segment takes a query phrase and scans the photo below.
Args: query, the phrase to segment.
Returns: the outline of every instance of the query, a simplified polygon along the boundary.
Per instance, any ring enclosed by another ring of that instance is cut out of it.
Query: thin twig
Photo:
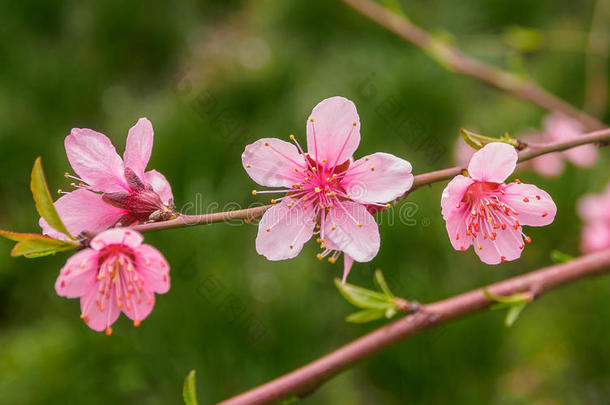
[[[466,55],[459,50],[438,39],[398,14],[392,12],[371,0],[341,0],[346,4],[380,25],[423,50],[439,63],[457,73],[473,77],[484,83],[508,92],[520,98],[531,102],[549,111],[559,111],[582,122],[588,130],[596,130],[605,126],[601,121],[585,112],[578,109],[543,89],[536,83],[507,71],[497,68]]]
[[[358,362],[379,352],[418,333],[464,316],[469,315],[486,308],[495,303],[484,295],[483,289],[496,296],[508,296],[519,293],[532,294],[532,299],[557,287],[588,277],[602,274],[610,270],[610,248],[603,251],[579,257],[569,262],[555,265],[544,268],[440,301],[421,306],[414,314],[400,319],[378,329],[290,373],[220,403],[222,405],[252,405],[265,404],[286,398],[307,396],[327,381]]]

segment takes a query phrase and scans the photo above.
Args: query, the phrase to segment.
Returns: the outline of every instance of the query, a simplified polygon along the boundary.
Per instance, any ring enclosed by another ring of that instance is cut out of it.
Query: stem
[[[380,5],[370,0],[341,0],[345,3],[365,16],[402,38],[420,48],[442,65],[457,73],[473,77],[487,84],[508,92],[519,98],[529,101],[549,111],[559,111],[582,122],[588,130],[595,130],[605,126],[596,118],[576,108],[546,91],[534,82],[509,72],[497,68],[475,59],[463,53],[459,50],[441,41],[403,17],[392,12]]]
[[[240,220],[251,221],[263,215],[272,205],[266,205],[253,208],[199,215],[181,215],[175,219],[166,221],[137,225],[132,227],[135,231],[146,232],[179,228],[198,225],[203,225],[234,220]],[[523,162],[544,154],[557,152],[590,143],[603,143],[610,142],[610,127],[602,130],[584,134],[572,140],[542,144],[528,147],[523,151],[519,153],[519,162]],[[409,194],[422,186],[451,179],[466,169],[462,167],[452,167],[415,176],[412,188],[397,200],[403,199]]]
[[[415,334],[464,316],[469,315],[492,305],[495,301],[488,299],[481,288],[426,305],[422,305],[415,314],[402,318],[365,335],[314,361],[298,369],[258,387],[222,402],[221,405],[249,405],[264,404],[290,397],[303,397],[311,393],[331,378],[360,361],[373,355]],[[487,286],[485,289],[494,295],[507,296],[519,293],[532,293],[532,297],[537,297],[545,292],[566,284],[588,277],[602,274],[610,270],[610,249],[583,256],[566,263],[550,266]]]

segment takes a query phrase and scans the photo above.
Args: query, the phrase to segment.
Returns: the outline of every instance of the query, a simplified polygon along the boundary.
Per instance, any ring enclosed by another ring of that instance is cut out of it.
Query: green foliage
[[[505,325],[508,327],[512,326],[522,311],[529,302],[531,302],[531,296],[523,293],[519,293],[504,297],[491,294],[490,292],[483,288],[483,293],[488,299],[496,301],[498,303],[491,306],[491,310],[508,309],[505,319]]]
[[[196,392],[196,370],[191,370],[185,379],[183,387],[183,397],[185,405],[198,405],[197,397]]]

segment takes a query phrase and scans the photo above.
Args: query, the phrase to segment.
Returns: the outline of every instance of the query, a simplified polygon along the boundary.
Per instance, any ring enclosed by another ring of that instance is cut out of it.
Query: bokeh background
[[[242,170],[240,156],[245,145],[260,137],[287,137],[292,132],[304,143],[305,121],[312,107],[327,96],[342,95],[356,101],[362,121],[362,140],[357,156],[385,150],[410,160],[418,173],[451,165],[459,127],[466,127],[494,135],[540,127],[545,111],[469,79],[456,76],[419,51],[335,0],[137,2],[112,0],[101,2],[20,0],[0,3],[0,228],[37,232],[37,217],[28,187],[31,164],[41,154],[51,188],[70,188],[63,174],[70,170],[62,144],[71,127],[87,127],[106,133],[122,152],[127,131],[142,115],[151,119],[156,133],[151,165],[170,179],[178,207],[190,213],[212,212],[266,201],[249,193],[255,185]],[[354,309],[337,292],[331,281],[342,272],[342,265],[316,261],[317,246],[310,242],[296,260],[269,263],[254,250],[255,226],[235,223],[192,228],[145,235],[147,241],[163,251],[172,267],[170,293],[159,297],[154,311],[138,329],[122,315],[111,337],[89,330],[79,318],[79,301],[57,297],[52,286],[66,255],[33,260],[9,257],[11,242],[0,240],[0,404],[180,404],[182,381],[190,369],[197,369],[200,404],[214,403],[291,370],[383,324],[352,325],[343,320]],[[503,312],[485,312],[417,336],[340,375],[302,404],[606,404],[610,395],[610,279],[584,281],[553,293],[527,308],[512,329],[503,327]],[[396,294],[426,303],[550,264],[549,252],[554,249],[577,255],[581,222],[575,213],[576,200],[585,193],[601,191],[609,179],[609,152],[602,149],[599,163],[591,171],[568,167],[560,179],[543,179],[526,170],[518,175],[522,181],[533,182],[551,193],[560,209],[552,226],[528,229],[533,240],[519,261],[491,267],[450,247],[438,205],[443,184],[422,189],[394,207],[394,223],[382,215],[382,248],[371,264],[355,264],[349,281],[371,288],[373,271],[381,267]],[[588,58],[587,41],[596,1],[472,0],[403,0],[402,9],[415,22],[479,58],[532,78],[578,107],[588,104],[585,89],[596,76],[587,74],[590,64],[601,66],[601,77],[608,75],[599,51]],[[606,35],[610,18],[601,24]],[[400,211],[410,220],[399,221]]]

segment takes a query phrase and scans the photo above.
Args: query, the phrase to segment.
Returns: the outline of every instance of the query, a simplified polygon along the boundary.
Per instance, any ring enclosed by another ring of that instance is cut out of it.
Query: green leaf
[[[15,245],[11,251],[11,256],[15,257],[19,256],[23,256],[27,258],[36,258],[54,254],[59,252],[77,249],[78,244],[71,242],[58,240],[38,234],[35,238],[22,240]]]
[[[573,258],[572,256],[562,252],[558,250],[555,250],[551,251],[550,256],[551,260],[555,263],[565,263],[570,261],[574,259]]]
[[[38,213],[43,218],[55,229],[74,239],[70,234],[61,220],[53,204],[53,200],[49,191],[43,170],[40,156],[35,161],[32,169],[30,186]]]
[[[506,143],[512,146],[517,147],[519,144],[517,140],[506,133],[499,138],[495,138],[482,135],[467,130],[462,128],[460,129],[460,133],[465,142],[472,147],[476,149],[480,149],[486,145],[490,143],[499,142]]]
[[[382,309],[384,310],[391,306],[394,306],[394,300],[390,297],[378,292],[370,290],[347,283],[343,284],[338,278],[335,278],[335,284],[339,291],[346,299],[349,302],[355,306],[364,309]]]
[[[522,303],[516,304],[512,304],[510,308],[508,309],[505,320],[505,325],[508,327],[512,326],[517,319],[520,314],[527,304],[528,303],[524,302]]]
[[[183,387],[183,398],[186,405],[197,405],[198,403],[196,395],[196,371],[192,369],[185,379]]]
[[[46,239],[49,238],[41,234],[27,233],[20,233],[11,231],[1,230],[0,228],[0,236],[13,241],[20,242],[25,240],[38,239]]]
[[[529,296],[523,293],[519,293],[508,296],[499,296],[491,294],[488,290],[484,288],[482,293],[489,299],[504,304],[512,304],[526,302],[526,303],[530,301]]]
[[[346,317],[346,322],[357,323],[365,323],[380,319],[386,316],[386,309],[366,309],[364,310],[353,313]]]
[[[393,294],[389,288],[386,282],[382,272],[379,268],[375,272],[375,276],[374,278],[377,285],[381,290],[384,293],[389,297],[395,298]]]

